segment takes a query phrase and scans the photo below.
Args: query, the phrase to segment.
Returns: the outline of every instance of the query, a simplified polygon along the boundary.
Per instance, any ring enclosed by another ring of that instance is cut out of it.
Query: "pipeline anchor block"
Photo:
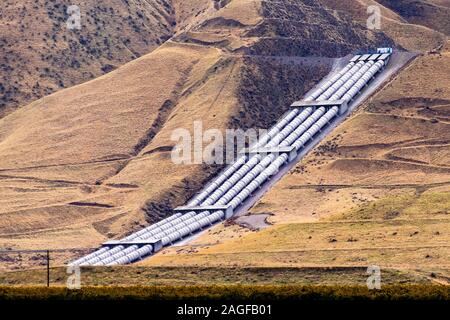
[[[213,213],[219,211],[223,211],[225,214],[225,218],[227,219],[233,216],[234,212],[234,209],[230,206],[222,206],[216,205],[218,206],[211,205],[213,206],[183,206],[175,208],[174,211],[176,213],[185,213],[195,211],[197,214],[205,211],[210,211],[208,212]]]
[[[153,253],[159,252],[163,247],[161,239],[148,239],[146,240],[131,240],[127,241],[121,240],[114,240],[108,241],[102,244],[102,247],[106,247],[111,248],[118,246],[130,247],[131,246],[138,246],[139,248],[147,245],[151,245],[153,249],[152,250]]]
[[[345,100],[326,100],[324,101],[300,101],[294,102],[291,106],[292,109],[297,108],[303,109],[304,108],[311,108],[315,111],[319,108],[324,107],[328,110],[333,107],[339,106],[340,115],[343,115],[348,109],[348,102]]]

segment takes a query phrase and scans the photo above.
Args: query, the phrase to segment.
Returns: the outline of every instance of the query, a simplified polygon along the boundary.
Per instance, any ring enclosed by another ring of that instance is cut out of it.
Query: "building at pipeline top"
[[[88,266],[107,266],[131,263],[154,254],[163,248],[203,230],[221,221],[231,218],[236,210],[285,166],[298,160],[297,155],[315,141],[323,131],[348,111],[348,107],[353,101],[387,65],[392,54],[392,48],[379,48],[377,51],[355,55],[343,69],[333,75],[303,100],[293,103],[290,110],[254,145],[243,151],[235,162],[226,168],[186,205],[175,209],[173,215],[123,239],[105,242],[100,249],[69,264],[71,265]]]

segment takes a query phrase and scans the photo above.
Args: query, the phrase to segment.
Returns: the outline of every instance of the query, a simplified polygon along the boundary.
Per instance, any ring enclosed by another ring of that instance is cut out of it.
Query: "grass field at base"
[[[352,286],[365,285],[368,277],[367,267],[305,267],[301,268],[287,267],[249,267],[245,268],[225,267],[169,267],[118,266],[114,267],[88,267],[80,269],[80,279],[82,287],[103,286],[189,286],[240,285],[325,285]],[[382,268],[381,273],[381,280],[384,285],[398,285],[413,284],[426,285],[431,284],[440,279],[442,274],[447,274],[446,270],[438,271],[425,271],[386,269]],[[0,273],[0,286],[47,286],[47,272],[45,268]],[[65,267],[50,268],[50,286],[65,286],[70,275]]]

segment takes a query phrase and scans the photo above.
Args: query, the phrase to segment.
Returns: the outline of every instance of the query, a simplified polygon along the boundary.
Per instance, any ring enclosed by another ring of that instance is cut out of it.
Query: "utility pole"
[[[47,250],[47,278],[47,287],[50,287],[50,252],[51,251]]]

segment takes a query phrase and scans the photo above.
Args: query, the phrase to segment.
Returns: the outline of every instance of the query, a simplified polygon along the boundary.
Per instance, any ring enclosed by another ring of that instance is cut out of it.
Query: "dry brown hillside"
[[[442,1],[428,1],[406,0],[378,0],[379,3],[396,12],[409,23],[421,25],[425,26],[443,33],[450,36],[450,22],[448,18],[450,14],[450,1],[446,0]]]
[[[146,1],[142,0],[132,1],[125,0],[99,1],[85,0],[76,2],[80,9],[81,17],[81,30],[68,30],[66,24],[70,16],[67,12],[68,6],[74,3],[70,1],[32,0],[5,0],[0,3],[0,118],[18,107],[59,90],[90,80],[106,73],[157,48],[181,28],[190,23],[191,19],[206,9],[208,1],[203,0],[196,1],[196,6],[189,6],[186,10],[184,1],[152,0]]]
[[[396,45],[397,40],[382,32],[368,31],[348,13],[336,11],[315,1],[275,1],[241,0],[204,2],[192,1],[192,7],[179,3],[174,12],[181,22],[175,36],[153,51],[103,76],[45,97],[23,107],[0,120],[0,246],[19,248],[54,248],[95,247],[108,238],[121,236],[168,215],[173,207],[183,204],[220,168],[197,165],[177,166],[170,161],[170,151],[175,143],[170,138],[174,128],[193,129],[192,122],[202,119],[204,128],[253,127],[266,127],[274,123],[292,102],[300,97],[330,71],[331,57],[340,57],[357,50],[384,45]],[[431,49],[436,43],[431,41],[426,48]],[[185,18],[197,10],[192,19]],[[424,39],[415,39],[423,46]]]
[[[382,15],[381,20],[380,30],[395,41],[398,45],[410,51],[417,51],[421,52],[430,50],[441,45],[445,42],[448,32],[448,17],[450,13],[448,9],[449,5],[448,1],[410,1],[406,0],[396,1],[382,0],[378,1],[372,0],[356,0],[352,1],[350,6],[348,1],[334,0],[320,0],[329,8],[335,10],[340,13],[343,12],[350,15],[354,21],[363,26],[367,26],[368,11],[368,6],[375,6],[379,7]],[[419,8],[425,6],[431,9],[424,11]],[[410,15],[404,13],[406,9],[411,10]]]

